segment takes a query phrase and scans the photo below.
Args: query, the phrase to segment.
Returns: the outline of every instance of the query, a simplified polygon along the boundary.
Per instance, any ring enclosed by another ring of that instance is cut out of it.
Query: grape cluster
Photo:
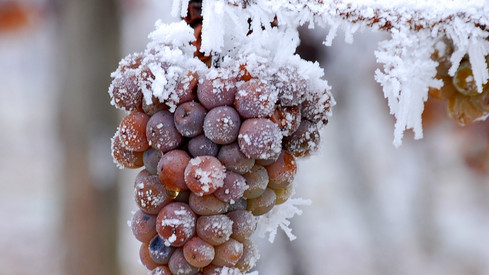
[[[433,58],[439,62],[437,78],[442,79],[445,85],[440,89],[436,89],[430,88],[429,93],[435,98],[441,100],[446,100],[448,103],[448,111],[449,115],[454,121],[463,126],[470,124],[475,121],[486,117],[489,113],[489,83],[483,84],[483,91],[479,94],[475,81],[471,65],[467,56],[462,59],[454,76],[453,77],[448,74],[448,70],[451,64],[448,58],[453,50],[448,42],[444,52],[440,52],[436,51]],[[489,56],[486,56],[486,63],[489,64]]]
[[[141,243],[140,258],[151,274],[219,274],[223,268],[229,268],[238,275],[254,267],[259,257],[257,247],[250,239],[257,226],[257,217],[267,213],[276,205],[284,203],[292,195],[294,177],[297,170],[296,157],[306,156],[318,149],[320,128],[327,124],[333,100],[326,86],[319,89],[308,81],[300,72],[299,63],[292,63],[279,67],[268,64],[253,64],[251,59],[222,56],[219,65],[209,68],[197,58],[185,54],[184,45],[149,43],[145,52],[133,54],[123,58],[114,74],[109,92],[114,106],[128,112],[121,122],[112,140],[112,152],[115,163],[120,167],[131,168],[143,167],[136,177],[134,184],[134,198],[139,209],[133,216],[131,224],[134,235]]]

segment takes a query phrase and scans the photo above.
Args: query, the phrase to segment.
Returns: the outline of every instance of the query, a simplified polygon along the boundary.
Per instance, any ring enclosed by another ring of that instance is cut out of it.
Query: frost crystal
[[[298,42],[295,30],[299,25],[308,24],[311,29],[316,25],[329,27],[329,32],[323,44],[330,46],[338,30],[344,30],[346,42],[353,42],[353,33],[367,28],[391,32],[391,39],[381,43],[376,53],[378,62],[383,64],[384,70],[376,72],[375,78],[383,87],[385,97],[388,99],[391,112],[397,119],[394,134],[394,146],[400,146],[405,129],[413,129],[416,139],[423,137],[421,118],[427,96],[428,87],[438,87],[443,84],[435,79],[437,62],[431,60],[434,43],[446,37],[454,44],[454,51],[450,58],[452,65],[449,74],[453,76],[462,58],[468,55],[472,68],[475,82],[479,92],[489,78],[485,57],[489,54],[488,28],[489,22],[489,0],[434,0],[428,1],[406,0],[364,0],[360,1],[346,0],[325,1],[299,0],[257,0],[251,1],[219,0],[203,0],[202,9],[204,18],[202,32],[202,51],[206,53],[227,53],[240,44],[241,55],[253,53],[266,58],[267,43],[274,45],[280,44],[283,52],[290,52]],[[276,33],[269,22],[276,22],[281,32]],[[178,0],[174,6],[185,7],[184,0]],[[283,55],[277,52],[273,61],[279,61]],[[242,43],[250,39],[254,43]],[[253,31],[248,36],[249,28]]]
[[[268,239],[269,243],[273,243],[276,235],[279,228],[283,230],[291,241],[297,238],[292,232],[292,229],[289,227],[290,223],[289,219],[290,219],[296,215],[302,215],[302,210],[298,208],[298,206],[311,205],[311,200],[299,198],[291,198],[284,203],[280,205],[276,205],[270,212],[265,215],[260,217],[259,223],[259,227],[257,230],[260,237],[264,238],[267,233],[269,234]]]

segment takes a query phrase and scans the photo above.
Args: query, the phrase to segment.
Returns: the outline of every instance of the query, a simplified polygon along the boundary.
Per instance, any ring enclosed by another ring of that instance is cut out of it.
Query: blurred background
[[[116,169],[110,157],[110,140],[123,114],[110,105],[107,90],[110,83],[110,72],[115,70],[120,59],[130,53],[143,50],[156,18],[167,22],[177,20],[170,17],[171,0],[17,0],[0,0],[0,275],[41,274],[146,274],[139,262],[139,245],[126,224],[137,207],[132,198],[132,183],[136,172]],[[305,29],[301,30],[300,54],[307,59],[320,61],[337,102],[333,117],[323,131],[320,151],[299,163],[297,196],[312,200],[312,205],[303,208],[303,215],[293,218],[291,227],[298,238],[290,243],[282,232],[273,245],[256,237],[262,255],[256,270],[265,275],[394,274],[489,274],[489,122],[479,122],[462,129],[446,116],[446,103],[429,99],[424,115],[424,139],[415,141],[412,134],[407,132],[402,146],[397,149],[392,146],[394,122],[381,91],[373,77],[376,67],[374,51],[386,34],[365,32],[356,34],[354,44],[345,44],[340,35],[328,49],[321,44],[326,36],[326,29]]]

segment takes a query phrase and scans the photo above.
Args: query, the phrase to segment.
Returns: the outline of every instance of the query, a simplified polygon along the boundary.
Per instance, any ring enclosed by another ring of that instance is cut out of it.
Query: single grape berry
[[[111,140],[111,151],[113,159],[119,168],[127,168],[132,169],[141,167],[144,165],[143,160],[143,152],[137,152],[126,149],[123,144],[120,140],[119,136],[119,132],[117,131],[114,136]]]
[[[199,272],[199,268],[191,265],[188,262],[184,257],[182,248],[177,248],[171,257],[168,266],[172,273],[172,274],[185,275],[191,275],[195,274]]]
[[[245,191],[248,187],[246,183],[246,179],[241,175],[231,171],[227,171],[226,176],[224,180],[224,185],[215,191],[214,194],[219,200],[233,204],[237,200],[242,197]]]
[[[164,187],[161,183],[158,176],[149,174],[144,176],[138,175],[136,178],[134,186],[135,200],[140,209],[146,213],[151,214],[156,214],[167,204],[172,200],[167,195],[166,191]],[[144,170],[138,174],[145,173],[150,173]]]
[[[134,151],[144,151],[150,147],[146,138],[146,126],[148,121],[150,117],[144,113],[140,112],[134,112],[124,117],[120,124],[119,129],[119,135],[121,141],[127,149]]]
[[[268,173],[269,180],[268,187],[276,189],[284,188],[291,184],[297,171],[297,165],[295,159],[293,155],[286,151],[282,151],[282,152],[277,160],[271,164],[265,167]]]
[[[195,233],[195,226],[197,217],[188,204],[177,202],[172,202],[162,208],[157,217],[156,229],[161,238],[165,241],[165,245],[179,247],[183,246],[187,240],[191,238]]]
[[[188,263],[193,266],[201,268],[206,266],[210,264],[214,258],[215,253],[214,248],[212,245],[206,242],[200,238],[195,236],[188,241],[187,241],[183,247],[183,254]]]
[[[293,194],[294,188],[294,184],[291,184],[287,186],[287,187],[279,189],[273,189],[276,195],[276,199],[275,204],[278,205],[283,203],[287,201]]]
[[[215,256],[211,264],[218,266],[222,266],[233,267],[239,260],[243,254],[243,244],[231,238],[224,243],[220,245],[215,247]]]
[[[234,101],[234,105],[238,113],[244,118],[250,118],[269,117],[273,112],[275,108],[275,104],[277,101],[277,93],[270,91],[266,85],[262,82],[256,79],[251,79],[250,81],[244,82],[239,86],[239,90],[236,94]]]
[[[222,201],[215,197],[214,194],[199,196],[192,192],[189,197],[189,201],[188,203],[191,208],[196,214],[201,215],[212,215],[221,214],[225,213],[228,209],[228,203]]]
[[[205,135],[208,138],[212,141],[217,144],[228,144],[234,142],[237,138],[241,123],[239,115],[234,108],[227,106],[219,106],[209,111],[205,117],[203,127]]]
[[[283,142],[283,146],[285,150],[289,152],[293,155],[297,157],[301,157],[306,156],[313,152],[317,150],[319,145],[320,139],[319,131],[317,125],[307,120],[302,120],[302,121],[297,131],[293,135],[284,138]]]
[[[187,137],[194,137],[200,135],[203,131],[203,127],[204,119],[207,113],[205,108],[200,104],[196,102],[187,102],[178,106],[174,114],[174,118],[175,126],[178,131],[182,136]]]
[[[276,196],[275,192],[271,189],[267,188],[263,193],[262,195],[256,198],[248,200],[247,209],[247,210],[252,212],[254,216],[259,216],[267,213],[272,209],[275,204],[276,200]]]
[[[284,136],[288,136],[294,133],[298,128],[300,124],[301,120],[301,109],[297,106],[288,106],[290,107],[282,106],[277,106],[270,118],[271,121],[277,124],[283,135]]]
[[[268,185],[269,179],[267,170],[263,166],[255,165],[251,170],[242,176],[246,179],[246,183],[248,187],[244,192],[243,196],[248,199],[256,198],[260,196],[264,192]]]
[[[191,158],[185,151],[181,150],[172,150],[163,155],[160,159],[157,166],[157,172],[160,180],[167,190],[181,192],[179,191],[187,190],[188,188],[185,182],[184,175],[185,170]]]
[[[235,266],[243,273],[248,271],[251,269],[256,266],[256,264],[260,257],[257,246],[256,245],[253,241],[249,239],[246,239],[242,241],[243,247],[243,254],[239,261],[237,262]]]
[[[207,195],[212,193],[224,184],[225,172],[225,168],[217,158],[210,156],[200,156],[190,160],[185,170],[185,181],[189,189],[196,194],[200,196]]]
[[[115,77],[111,84],[109,88],[109,94],[111,98],[111,104],[120,109],[127,111],[134,111],[140,109],[142,104],[143,99],[143,95],[138,83],[137,75],[133,72],[126,72],[124,73],[115,73],[113,76]]]
[[[152,270],[161,265],[157,263],[153,261],[153,260],[150,256],[148,248],[148,243],[142,243],[140,247],[139,254],[141,262],[148,270]]]
[[[196,228],[196,233],[200,238],[209,243],[213,245],[218,245],[222,244],[227,241],[230,237],[233,231],[233,222],[230,218],[225,215],[221,215],[201,216],[197,219]]]
[[[134,214],[131,221],[131,226],[132,232],[136,239],[141,242],[146,243],[150,242],[151,240],[157,233],[155,228],[156,224],[156,216],[145,213],[141,210],[137,210]]]
[[[217,157],[222,163],[226,168],[227,170],[235,172],[241,174],[248,172],[252,168],[255,163],[255,159],[248,157],[242,153],[237,142],[231,144],[222,146],[219,151]]]
[[[189,152],[193,157],[204,156],[217,156],[217,155],[219,151],[219,145],[213,142],[209,139],[203,134],[189,140],[187,147],[187,148]]]
[[[232,105],[235,97],[236,89],[236,80],[233,75],[230,75],[229,71],[225,69],[221,68],[212,68],[202,77],[197,90],[197,94],[199,101],[205,108],[209,110],[216,107],[226,105]]]
[[[167,246],[164,241],[159,235],[155,235],[151,240],[148,245],[149,253],[150,256],[153,261],[159,264],[166,264],[168,263],[171,256],[175,250],[175,247],[171,246]]]
[[[238,142],[240,149],[247,157],[257,159],[276,159],[281,152],[282,142],[282,134],[277,125],[270,120],[265,118],[255,118],[251,119],[248,119],[243,122],[240,129],[238,137]]]
[[[233,221],[233,232],[231,236],[232,238],[242,242],[247,239],[251,237],[251,236],[255,231],[257,227],[257,220],[255,216],[250,211],[244,210],[236,210],[231,212],[226,215]]]
[[[184,141],[182,136],[175,127],[173,116],[169,111],[160,111],[152,116],[149,120],[147,124],[146,130],[146,134],[149,144],[154,148],[163,152],[164,153],[171,150],[176,148]]]

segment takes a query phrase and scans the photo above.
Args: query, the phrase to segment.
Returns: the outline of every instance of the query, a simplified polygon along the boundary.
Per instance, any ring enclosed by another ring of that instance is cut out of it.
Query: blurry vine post
[[[118,208],[118,189],[116,183],[115,173],[110,156],[110,143],[111,131],[116,123],[115,113],[107,107],[108,97],[106,91],[110,81],[110,73],[117,64],[119,57],[119,24],[117,0],[87,0],[83,1],[71,0],[60,1],[60,34],[63,53],[59,61],[61,88],[61,97],[59,106],[60,120],[60,133],[63,144],[63,165],[59,168],[63,176],[60,185],[64,202],[63,207],[63,224],[64,274],[74,275],[79,274],[118,274],[117,256]]]

